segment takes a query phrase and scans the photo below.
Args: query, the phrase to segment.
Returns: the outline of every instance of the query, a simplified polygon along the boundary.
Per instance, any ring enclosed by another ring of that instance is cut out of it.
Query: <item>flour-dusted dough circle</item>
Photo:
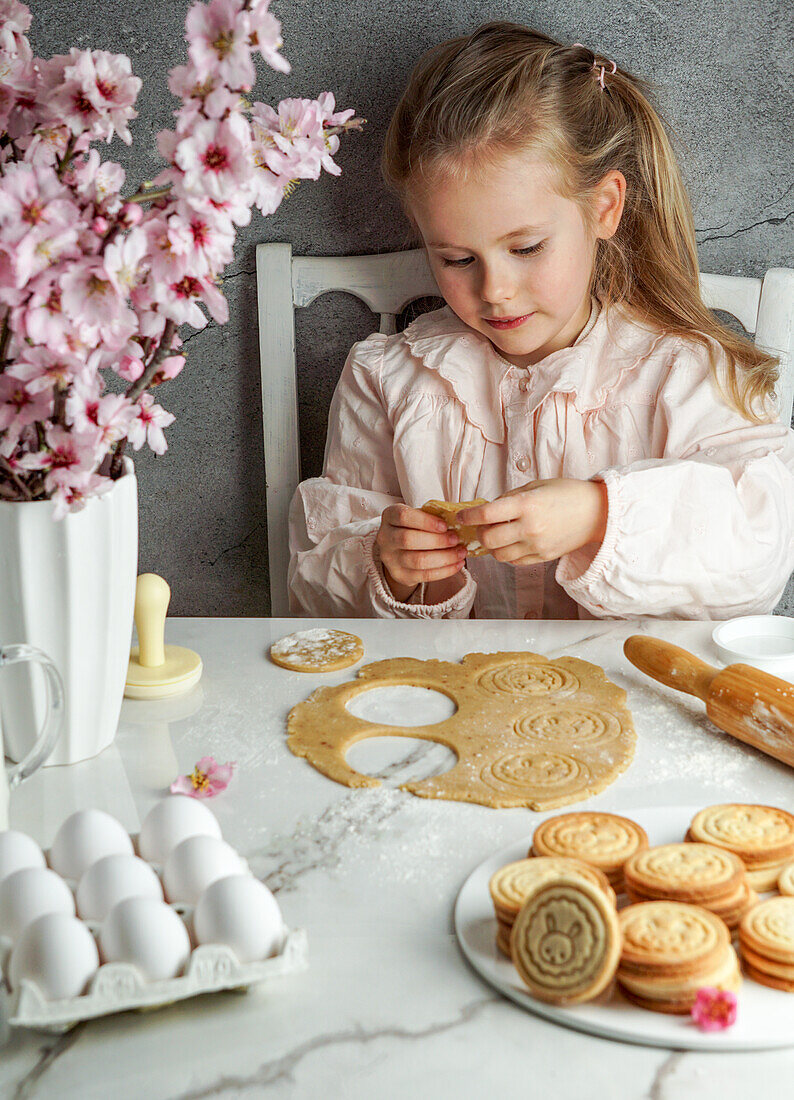
[[[518,736],[551,744],[558,747],[585,745],[591,746],[612,740],[620,735],[621,727],[616,718],[607,712],[550,704],[548,710],[540,714],[522,716],[513,727]]]
[[[583,1003],[598,996],[610,982],[617,968],[621,947],[621,937],[616,911],[600,889],[590,883],[563,873],[555,881],[540,884],[527,898],[516,918],[510,940],[511,954],[515,967],[532,994],[542,1000],[559,1004]]]
[[[276,664],[291,671],[308,672],[327,672],[346,668],[360,660],[364,652],[362,640],[354,634],[337,629],[316,628],[293,633],[281,638],[270,647],[270,658]]]
[[[609,681],[600,667],[570,656],[553,660],[528,652],[470,653],[460,662],[398,658],[368,664],[359,670],[357,679],[335,687],[319,688],[291,710],[288,722],[288,747],[327,776],[351,787],[379,787],[379,780],[356,771],[347,764],[346,754],[357,741],[378,736],[421,738],[443,744],[457,755],[457,762],[447,773],[404,784],[402,788],[421,797],[450,799],[495,807],[526,807],[541,811],[586,798],[602,790],[628,766],[633,756],[636,737],[624,690]],[[389,725],[356,717],[347,707],[358,695],[373,688],[399,685],[425,688],[446,694],[457,706],[453,716],[424,726]],[[585,735],[555,744],[542,717],[562,701],[584,719]]]

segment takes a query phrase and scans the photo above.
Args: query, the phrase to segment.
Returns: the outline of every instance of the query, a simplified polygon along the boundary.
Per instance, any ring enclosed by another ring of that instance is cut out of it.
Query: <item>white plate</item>
[[[477,972],[500,992],[528,1011],[565,1026],[603,1037],[661,1047],[718,1051],[752,1050],[794,1046],[794,995],[768,988],[745,977],[738,998],[738,1012],[736,1024],[722,1032],[701,1032],[687,1016],[670,1016],[642,1009],[630,1003],[617,990],[597,1001],[572,1007],[557,1007],[538,1001],[529,995],[512,965],[495,947],[496,922],[488,885],[491,875],[507,862],[526,857],[531,841],[531,835],[524,840],[505,848],[489,857],[470,874],[459,892],[454,913],[455,931],[463,953]],[[687,807],[667,807],[620,811],[621,815],[635,820],[645,828],[652,846],[682,840],[691,819],[703,805]]]

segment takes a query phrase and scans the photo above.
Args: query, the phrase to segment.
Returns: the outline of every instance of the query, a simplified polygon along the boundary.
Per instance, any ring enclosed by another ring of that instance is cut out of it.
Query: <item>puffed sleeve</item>
[[[291,502],[289,522],[290,562],[288,579],[291,611],[318,617],[384,617],[413,618],[468,617],[477,587],[465,569],[464,586],[440,603],[424,604],[421,585],[406,604],[394,599],[383,575],[375,540],[384,508],[404,500],[393,455],[393,433],[379,381],[386,335],[374,334],[351,348],[331,404],[323,476],[301,482]]]
[[[603,543],[589,565],[580,550],[560,559],[555,578],[579,604],[596,617],[631,617],[639,615],[693,619],[719,619],[771,611],[779,601],[794,566],[794,433],[779,422],[754,424],[726,405],[711,378],[704,352],[693,343],[682,341],[657,398],[649,450],[659,456],[602,471],[594,476],[605,483],[608,495],[608,521]]]

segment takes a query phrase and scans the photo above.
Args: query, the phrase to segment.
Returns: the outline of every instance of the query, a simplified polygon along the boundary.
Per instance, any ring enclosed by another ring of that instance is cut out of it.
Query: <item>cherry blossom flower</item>
[[[69,354],[59,355],[46,347],[26,347],[22,349],[19,357],[7,368],[4,375],[16,378],[24,383],[29,394],[45,393],[57,386],[63,388],[67,387],[80,373],[85,364],[79,357]]]
[[[54,486],[52,498],[54,502],[53,518],[57,521],[64,518],[68,513],[82,510],[91,498],[102,495],[111,489],[114,483],[110,478],[82,470],[71,470],[57,469],[51,476],[51,482]]]
[[[263,58],[273,69],[286,73],[291,71],[290,63],[277,52],[283,44],[281,36],[281,23],[268,11],[270,0],[253,0],[248,13],[248,20],[251,47],[260,53]]]
[[[146,442],[156,454],[164,454],[167,449],[167,444],[162,429],[172,423],[175,418],[173,414],[167,412],[160,406],[154,403],[154,399],[150,393],[144,393],[139,400],[136,411],[136,416],[129,428],[127,435],[128,440],[137,452]]]
[[[692,1019],[699,1028],[704,1031],[710,1031],[723,1030],[733,1025],[737,1016],[737,995],[731,991],[708,987],[703,987],[697,991],[695,1002],[691,1010]]]
[[[220,765],[212,756],[205,756],[196,763],[192,772],[186,775],[179,776],[170,786],[169,791],[174,794],[183,794],[197,798],[209,798],[226,789],[231,780],[236,766],[236,762],[229,762]]]
[[[128,144],[132,141],[127,122],[138,115],[132,106],[143,82],[131,74],[130,60],[124,55],[113,55],[103,51],[82,51],[72,47],[69,55],[60,55],[41,65],[42,83],[40,99],[50,117],[68,126],[74,135],[89,133],[92,139],[103,139],[108,143],[116,133]]]
[[[221,121],[206,119],[192,127],[190,133],[180,137],[175,152],[175,161],[185,174],[185,190],[221,201],[229,191],[239,190],[248,191],[251,172],[251,165],[249,157],[250,141],[250,128],[245,118],[239,114],[234,114]]]
[[[240,0],[210,0],[210,4],[194,3],[188,13],[185,26],[189,57],[202,78],[212,75],[217,77],[219,81],[232,87],[250,90],[255,80],[255,71],[248,44],[249,34],[249,20]]]
[[[7,373],[0,374],[0,431],[7,429],[15,422],[20,427],[45,419],[51,415],[52,399],[48,392],[31,392],[22,380]]]

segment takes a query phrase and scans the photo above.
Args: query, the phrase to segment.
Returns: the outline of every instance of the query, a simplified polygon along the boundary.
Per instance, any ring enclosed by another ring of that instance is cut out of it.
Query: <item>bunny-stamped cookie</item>
[[[617,968],[620,957],[622,938],[615,908],[600,888],[582,879],[562,874],[555,881],[543,883],[528,896],[513,925],[510,943],[513,963],[532,995],[549,1003],[571,1005],[594,999],[608,986]]]

